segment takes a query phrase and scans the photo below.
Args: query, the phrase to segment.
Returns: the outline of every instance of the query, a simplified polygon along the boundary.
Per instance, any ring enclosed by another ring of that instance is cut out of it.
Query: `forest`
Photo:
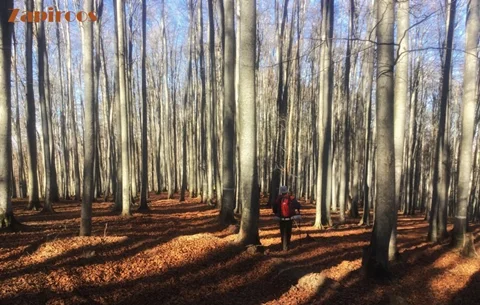
[[[480,245],[480,0],[17,0],[0,0],[0,304],[425,304],[478,304],[480,299],[480,258],[476,250]]]

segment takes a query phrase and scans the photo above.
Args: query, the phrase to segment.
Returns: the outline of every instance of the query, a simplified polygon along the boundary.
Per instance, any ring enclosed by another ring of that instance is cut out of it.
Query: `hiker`
[[[301,206],[294,196],[290,196],[288,193],[288,186],[280,186],[280,195],[276,199],[273,205],[272,209],[274,214],[279,218],[280,226],[280,230],[283,250],[286,251],[288,250],[291,238],[292,228],[292,217],[300,213]]]

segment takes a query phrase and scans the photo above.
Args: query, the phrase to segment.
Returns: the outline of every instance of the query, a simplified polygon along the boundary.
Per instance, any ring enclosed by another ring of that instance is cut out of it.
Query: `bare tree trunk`
[[[318,111],[318,151],[316,199],[316,212],[315,227],[319,228],[331,224],[330,213],[330,205],[332,201],[332,176],[333,172],[332,167],[333,162],[332,127],[333,95],[333,71],[332,56],[333,48],[332,44],[333,32],[333,28],[334,0],[322,0],[322,28],[321,39],[323,43],[320,52],[320,65]]]
[[[147,0],[142,0],[142,174],[140,207],[138,208],[141,210],[148,210],[147,200],[148,184],[148,154],[147,131],[148,118],[147,95],[146,63],[146,59],[147,55],[146,48],[147,43],[146,38]]]
[[[11,9],[13,9],[13,0],[8,0],[0,2],[0,112],[3,115],[0,115],[0,229],[7,228],[15,229],[16,221],[14,217],[11,199],[11,187],[12,175],[10,170],[12,166],[12,147],[11,140],[12,136],[11,125],[11,66],[12,44],[12,36],[14,24],[8,22]]]
[[[376,275],[386,276],[389,272],[388,261],[389,243],[395,220],[395,176],[394,143],[394,126],[393,121],[394,107],[393,103],[394,85],[393,76],[394,54],[394,0],[378,0],[377,5],[377,18],[378,22],[377,29],[377,60],[378,64],[377,73],[377,103],[376,120],[378,153],[376,157],[378,172],[383,174],[376,176],[377,182],[377,202],[375,208],[375,222],[370,245],[368,249],[368,255],[364,257],[363,264],[368,271],[374,271]]]
[[[283,56],[284,39],[285,25],[287,17],[288,5],[289,0],[284,0],[283,15],[280,28],[277,34],[278,36],[278,49],[277,53],[278,69],[277,105],[277,129],[278,127],[277,135],[273,168],[272,179],[270,188],[271,190],[269,203],[272,204],[278,193],[281,180],[281,173],[284,168],[284,162],[285,138],[287,114],[287,102],[284,98],[284,86],[288,86],[284,79]]]
[[[224,97],[223,120],[224,129],[223,130],[223,192],[221,209],[220,214],[220,221],[225,224],[233,223],[235,221],[234,217],[235,199],[235,160],[236,156],[235,151],[235,77],[235,34],[234,21],[235,17],[233,0],[225,0],[224,4],[225,14],[225,24],[224,33],[225,37],[224,60]]]
[[[37,168],[37,148],[36,131],[35,104],[33,82],[33,23],[26,23],[26,46],[25,50],[26,62],[27,96],[27,131],[28,167],[29,172],[28,187],[28,193],[29,197],[27,209],[32,210],[30,209],[38,210],[40,207]],[[34,0],[26,0],[26,7],[27,11],[34,11]]]
[[[75,200],[80,200],[81,191],[80,171],[79,167],[80,165],[80,161],[78,153],[77,132],[77,126],[75,114],[75,100],[74,96],[75,92],[73,76],[72,71],[72,52],[71,48],[70,27],[69,23],[67,21],[66,26],[66,38],[67,60],[67,71],[68,93],[68,101],[70,113],[70,118],[71,122],[70,127],[72,133],[70,138],[71,140],[70,146],[73,153],[73,159],[72,159],[74,179],[75,193]],[[67,4],[66,0],[65,0],[64,5],[66,8]]]
[[[370,161],[371,139],[371,135],[372,99],[375,53],[372,42],[366,42],[366,46],[368,48],[363,61],[365,73],[364,74],[366,77],[362,80],[364,109],[365,113],[364,117],[365,131],[364,154],[363,181],[363,215],[359,225],[370,225],[370,198],[369,196],[372,185],[370,181],[369,169],[373,163]],[[376,37],[374,27],[376,19],[375,15],[376,9],[375,11],[376,6],[373,0],[372,0],[370,16],[371,21],[368,25],[367,33],[368,33],[370,41],[375,41]]]
[[[94,112],[95,108],[95,99],[94,72],[93,55],[94,45],[93,24],[90,20],[83,23],[82,59],[83,58],[84,91],[85,97],[84,103],[85,107],[84,130],[84,173],[83,196],[81,213],[80,236],[90,236],[92,228],[92,200],[94,196],[94,162],[96,146],[95,135],[95,116]],[[89,12],[94,10],[93,0],[84,0],[84,11]]]
[[[351,38],[353,37],[355,12],[355,7],[354,0],[350,0],[350,11],[348,35],[345,63],[345,70],[344,81],[342,91],[345,104],[343,108],[343,125],[344,129],[343,136],[343,150],[341,166],[340,201],[339,200],[340,208],[340,223],[345,222],[345,207],[350,194],[349,188],[350,166],[350,119],[349,110],[351,101],[350,90],[350,81],[352,42]]]
[[[18,196],[23,199],[27,194],[26,185],[24,165],[23,147],[22,142],[21,135],[19,103],[20,103],[18,85],[19,84],[17,68],[17,54],[15,32],[12,33],[13,41],[13,53],[12,57],[13,61],[13,65],[12,69],[14,73],[16,108],[15,131],[18,148],[18,161],[19,189]]]
[[[44,23],[40,22],[38,25],[37,38],[38,60],[38,79],[39,99],[41,114],[43,149],[44,166],[45,176],[45,202],[42,211],[49,212],[53,212],[51,193],[51,169],[50,146],[50,142],[48,128],[48,123],[47,98],[45,92],[46,83],[45,82],[45,55],[46,48]],[[43,0],[37,0],[37,7],[43,8]]]
[[[398,210],[400,203],[400,182],[402,173],[405,120],[406,107],[408,98],[408,74],[409,58],[408,54],[409,42],[409,0],[398,1],[397,18],[397,39],[399,46],[397,52],[397,61],[395,73],[394,113],[394,121],[395,161],[395,221],[397,218]],[[397,229],[395,224],[390,238],[389,257],[390,260],[394,260],[397,254]]]
[[[206,135],[208,126],[207,125],[206,115],[208,115],[207,102],[206,76],[205,73],[205,61],[203,37],[203,8],[202,1],[199,1],[197,14],[198,22],[198,29],[197,29],[199,37],[198,36],[199,52],[200,71],[201,87],[201,104],[200,108],[203,115],[200,117],[201,121],[201,125],[200,129],[202,135]],[[202,139],[201,144],[201,153],[202,159],[201,170],[202,168],[201,177],[202,185],[201,189],[202,197],[202,202],[207,203],[209,198],[207,177],[208,173],[207,167],[210,160],[208,160],[207,147],[208,139]]]
[[[53,133],[52,118],[53,118],[52,107],[52,100],[50,86],[50,71],[49,66],[48,50],[45,45],[45,65],[46,69],[44,74],[45,76],[46,101],[47,123],[47,127],[49,139],[49,146],[48,155],[50,159],[51,172],[50,179],[50,191],[51,201],[55,202],[59,200],[59,193],[57,177],[57,172],[55,158],[54,131]],[[47,39],[45,36],[45,41]]]
[[[209,73],[209,82],[207,91],[206,110],[203,114],[205,115],[205,124],[206,158],[206,171],[207,169],[206,178],[207,182],[206,197],[206,201],[209,205],[213,203],[213,190],[214,164],[216,157],[214,154],[214,140],[213,123],[215,115],[213,111],[216,100],[215,62],[215,48],[214,31],[213,8],[213,4],[212,0],[208,0],[208,10],[209,22],[208,31],[209,35],[208,39],[209,45],[209,61],[210,66]]]
[[[256,0],[244,0],[240,2],[241,7],[242,17],[240,24],[240,51],[239,74],[239,116],[238,116],[240,131],[239,145],[241,152],[239,156],[240,162],[240,177],[241,184],[240,193],[242,204],[242,215],[240,229],[238,236],[238,241],[242,244],[246,245],[251,244],[255,245],[260,244],[258,228],[259,210],[259,201],[258,178],[256,155],[257,144],[256,137],[256,111],[255,78],[256,30]]]
[[[471,170],[472,168],[472,149],[474,133],[476,106],[477,99],[476,92],[476,79],[478,71],[478,59],[476,55],[477,50],[480,24],[480,0],[468,0],[466,28],[466,42],[464,72],[462,119],[462,132],[460,142],[458,185],[458,197],[457,208],[455,212],[454,227],[452,242],[456,247],[460,247],[464,245],[465,236],[468,224],[467,217],[467,210],[469,198]]]
[[[163,77],[163,88],[165,109],[164,116],[165,121],[164,122],[165,130],[162,131],[165,137],[163,142],[165,150],[164,153],[164,158],[166,163],[167,179],[167,186],[168,198],[172,198],[174,191],[174,185],[172,172],[171,159],[171,143],[170,134],[172,129],[170,127],[170,90],[168,82],[168,75],[169,71],[168,56],[167,57],[168,51],[166,29],[166,24],[165,19],[166,17],[164,0],[162,3],[162,35],[163,57],[164,70]]]
[[[118,64],[119,78],[118,82],[119,90],[121,133],[121,151],[122,183],[122,216],[130,216],[130,171],[129,167],[130,163],[129,159],[128,133],[127,118],[127,113],[128,109],[126,91],[126,77],[125,73],[126,69],[125,64],[125,39],[124,28],[125,30],[124,21],[124,10],[123,1],[119,0],[116,0],[117,29],[118,41],[118,46],[119,66]]]
[[[429,241],[436,242],[438,239],[446,237],[447,233],[446,228],[446,211],[448,198],[448,182],[447,175],[448,151],[449,147],[447,134],[449,130],[446,128],[448,111],[448,101],[450,89],[450,81],[453,38],[455,22],[455,17],[457,0],[449,0],[449,12],[447,20],[447,40],[446,44],[445,57],[442,74],[442,85],[440,111],[438,130],[435,149],[435,159],[433,177],[433,185],[432,206],[428,236]]]
[[[192,177],[192,173],[193,169],[191,165],[187,161],[187,155],[189,154],[189,150],[187,148],[187,131],[188,127],[187,116],[187,108],[188,102],[190,95],[192,75],[193,70],[192,66],[192,48],[193,26],[194,22],[193,17],[193,1],[189,0],[188,4],[189,10],[190,22],[188,34],[188,46],[189,50],[187,78],[187,81],[185,89],[183,108],[183,144],[182,148],[183,152],[182,159],[182,182],[180,196],[180,202],[185,201],[185,194],[187,187],[187,167],[189,172],[190,177]],[[191,179],[189,184],[191,197],[193,189],[193,183]],[[190,154],[190,160],[192,158]]]

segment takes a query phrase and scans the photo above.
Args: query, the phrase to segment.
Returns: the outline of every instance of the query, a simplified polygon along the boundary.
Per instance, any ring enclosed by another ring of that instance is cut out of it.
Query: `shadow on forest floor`
[[[290,252],[281,251],[278,223],[273,220],[270,209],[262,205],[260,220],[260,239],[265,248],[265,253],[250,253],[235,243],[234,227],[224,228],[218,224],[218,211],[191,198],[180,204],[177,198],[167,200],[165,195],[151,194],[150,210],[125,218],[112,211],[112,203],[94,202],[92,237],[77,237],[79,228],[80,202],[66,201],[55,204],[56,214],[44,214],[24,210],[25,201],[14,201],[14,207],[17,218],[27,226],[24,231],[16,233],[0,233],[0,304],[147,304],[243,304],[394,304],[416,304],[430,302],[435,304],[472,303],[479,294],[480,266],[479,260],[462,258],[445,244],[431,244],[425,242],[428,225],[421,216],[399,216],[399,230],[398,243],[402,258],[390,266],[394,277],[390,283],[383,285],[364,278],[360,272],[362,248],[369,243],[371,227],[358,227],[358,219],[350,219],[344,224],[323,230],[313,228],[314,206],[305,203],[300,228],[294,226]],[[333,220],[338,222],[338,214],[333,213]],[[478,235],[480,225],[472,228]]]

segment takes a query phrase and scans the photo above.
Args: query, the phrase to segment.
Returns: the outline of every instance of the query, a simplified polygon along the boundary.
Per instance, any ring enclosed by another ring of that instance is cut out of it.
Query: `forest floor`
[[[14,201],[15,216],[26,226],[19,233],[0,232],[0,304],[233,304],[480,304],[480,259],[464,258],[448,246],[448,242],[433,244],[425,242],[429,225],[421,215],[408,217],[398,216],[398,243],[401,259],[390,267],[394,277],[386,284],[363,278],[361,271],[362,248],[370,243],[371,227],[358,227],[358,219],[350,219],[346,224],[321,231],[312,227],[314,219],[314,205],[304,204],[301,230],[294,227],[292,239],[292,249],[287,252],[281,251],[278,224],[272,219],[271,210],[262,205],[259,228],[264,253],[251,253],[233,243],[236,237],[234,227],[222,228],[217,223],[218,211],[193,199],[179,204],[178,199],[166,200],[164,194],[151,196],[150,211],[145,213],[136,212],[132,217],[124,218],[113,212],[111,203],[93,203],[93,237],[78,237],[79,228],[80,202],[64,201],[53,205],[57,213],[47,214],[24,210],[25,201]],[[473,228],[477,249],[480,245],[480,224]]]

